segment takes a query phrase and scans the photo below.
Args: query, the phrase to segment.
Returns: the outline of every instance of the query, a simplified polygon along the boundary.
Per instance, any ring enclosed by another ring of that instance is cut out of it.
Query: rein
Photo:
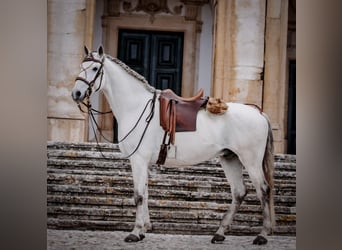
[[[145,120],[146,124],[145,128],[136,147],[133,152],[123,158],[128,158],[134,154],[138,149],[139,148],[142,141],[147,130],[154,115],[155,104],[156,96],[156,92],[154,92],[153,95],[152,99],[149,99],[146,104],[144,109],[135,125],[133,127],[119,142],[119,143],[125,140],[131,133],[136,127],[139,123],[142,117],[145,112],[148,105],[149,103],[151,107],[151,110],[149,114]]]
[[[148,100],[144,108],[137,121],[130,131],[120,140],[117,142],[119,143],[123,142],[135,129],[141,120],[149,104],[151,108],[150,112],[145,120],[146,124],[146,125],[138,143],[136,147],[128,156],[124,156],[123,158],[128,158],[134,154],[138,149],[140,146],[149,125],[154,115],[155,104],[156,98],[156,92],[154,92],[152,98]],[[95,128],[94,127],[94,123],[96,128],[100,133],[100,136],[106,140],[108,142],[112,142],[106,138],[102,133],[96,120],[94,115],[102,115],[112,113],[112,111],[102,112],[92,108],[90,103],[89,96],[87,102],[88,103],[80,102],[85,106],[86,106],[88,111],[84,111],[81,106],[79,102],[77,105],[81,112],[86,113],[90,116],[91,120],[91,125],[96,141],[98,147],[100,151],[103,158],[107,159],[109,158],[105,157],[101,150],[99,146],[99,141],[97,137]],[[93,113],[95,112],[96,114]]]
[[[96,120],[94,116],[94,113],[102,115],[112,113],[112,111],[102,112],[92,108],[90,101],[90,96],[92,92],[92,88],[96,81],[99,76],[100,78],[100,83],[95,92],[96,92],[101,88],[103,77],[103,72],[104,58],[101,60],[96,59],[91,54],[85,58],[81,63],[88,62],[95,62],[101,65],[92,81],[88,81],[87,79],[80,76],[76,77],[75,81],[79,80],[83,82],[88,85],[87,93],[86,98],[87,96],[87,103],[81,102],[87,109],[87,111],[84,111],[79,102],[77,105],[81,112],[86,113],[90,116],[91,120],[91,126],[99,149],[103,157],[107,159],[102,152],[99,146],[99,140],[98,140],[94,126],[94,123],[100,134],[107,142],[112,142],[106,138],[102,133]],[[132,156],[136,152],[140,146],[149,125],[154,115],[156,96],[156,91],[154,91],[152,98],[148,100],[142,112],[137,121],[130,131],[117,143],[123,142],[135,129],[141,120],[149,104],[150,104],[151,110],[146,119],[145,118],[146,125],[138,143],[135,149],[127,156],[122,158],[128,158]]]

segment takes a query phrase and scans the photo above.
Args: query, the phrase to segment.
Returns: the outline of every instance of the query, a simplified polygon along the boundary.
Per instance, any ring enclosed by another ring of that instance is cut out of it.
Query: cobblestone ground
[[[191,249],[189,250],[211,249],[215,250],[217,249],[240,250],[248,249],[273,250],[289,250],[296,249],[296,237],[282,236],[269,236],[267,245],[262,246],[258,246],[251,244],[255,236],[226,236],[225,241],[221,244],[212,244],[210,241],[212,237],[211,236],[177,235],[159,234],[147,233],[145,239],[137,243],[125,243],[123,239],[127,236],[127,232],[88,231],[66,230],[49,230],[47,232],[47,249],[51,250],[78,249],[84,250],[89,249],[144,249],[148,250],[161,249]]]

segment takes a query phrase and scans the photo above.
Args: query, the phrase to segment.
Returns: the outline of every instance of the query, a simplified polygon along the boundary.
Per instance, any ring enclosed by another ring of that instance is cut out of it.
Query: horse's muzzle
[[[72,93],[71,94],[72,97],[74,101],[78,103],[83,101],[86,95],[86,92],[82,93],[81,91],[77,89],[73,89]]]

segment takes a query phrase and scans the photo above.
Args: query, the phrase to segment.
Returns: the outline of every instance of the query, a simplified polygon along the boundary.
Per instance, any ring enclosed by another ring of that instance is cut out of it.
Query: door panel
[[[169,88],[174,90],[176,93],[175,89],[177,89],[177,86],[173,83],[175,83],[175,79],[176,77],[174,73],[168,73],[164,71],[165,72],[156,72],[155,77],[156,84],[156,88],[161,89],[165,89]]]
[[[183,41],[183,36],[179,35],[171,34],[154,34],[152,37],[152,44],[151,67],[151,76],[150,81],[152,85],[159,89],[169,88],[179,95],[181,95],[181,79],[182,74],[181,66],[182,68]]]
[[[135,33],[133,34],[122,31],[119,32],[119,41],[118,58],[134,69],[135,71],[149,79],[149,65],[148,67],[149,62],[150,46],[150,36],[145,34]]]

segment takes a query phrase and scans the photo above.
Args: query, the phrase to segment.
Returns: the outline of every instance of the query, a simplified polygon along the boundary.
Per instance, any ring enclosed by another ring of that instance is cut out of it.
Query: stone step
[[[150,174],[148,182],[150,188],[181,190],[193,191],[230,192],[230,188],[229,184],[225,178],[201,176],[178,175],[166,175]],[[49,170],[47,178],[49,184],[62,185],[103,186],[104,187],[123,186],[133,188],[133,183],[132,174],[128,172],[111,174],[103,174],[99,175],[94,173],[95,171],[89,171],[85,174],[79,174],[79,172],[69,171],[66,170],[62,172],[60,171],[57,172]],[[295,195],[296,189],[296,184],[295,180],[275,179],[274,184],[275,182],[274,188],[275,194],[290,195]],[[247,175],[244,181],[249,193],[256,191]]]
[[[53,217],[62,219],[97,220],[104,220],[128,222],[135,220],[135,206],[119,207],[107,207],[107,208],[92,206],[94,207],[87,206],[83,207],[79,206],[78,207],[70,206],[61,206],[49,204],[47,211],[48,213],[48,217]],[[171,213],[169,208],[160,209],[162,208],[150,205],[149,209],[152,222],[194,223],[197,224],[218,224],[223,217],[224,213],[230,208],[228,207],[224,211],[197,209],[173,209]],[[257,206],[244,205],[241,210],[234,217],[234,223],[239,225],[244,224],[251,226],[257,226],[262,224],[262,215],[261,211],[257,211]],[[276,213],[276,226],[287,226],[296,224],[296,215]],[[254,208],[255,212],[251,213],[251,212]]]
[[[72,175],[87,176],[91,175],[105,178],[106,175],[112,178],[119,177],[132,177],[132,173],[130,167],[126,169],[121,167],[109,169],[101,169],[94,167],[91,169],[74,169],[71,165],[60,167],[50,166],[48,168],[48,173],[52,175],[54,174],[67,175]],[[207,181],[226,182],[227,180],[222,169],[218,170],[219,174],[213,174],[209,171],[205,172],[208,174],[201,173],[197,173],[191,174],[187,172],[183,173],[181,169],[179,172],[157,169],[151,166],[149,170],[149,177],[157,176],[162,180],[167,179],[171,179],[195,181]],[[296,183],[295,173],[291,173],[275,170],[275,182],[279,182]],[[245,181],[249,181],[249,177],[248,173],[244,170],[243,174]]]
[[[56,216],[61,219],[97,220],[121,221],[123,222],[135,220],[135,211],[134,207],[129,207],[124,209],[118,208],[112,208],[80,207],[54,206],[49,206],[47,210],[48,215],[50,214]],[[174,210],[171,214],[169,210],[162,210],[157,207],[151,207],[149,208],[151,220],[155,222],[191,223],[202,224],[217,224],[223,217],[224,213],[220,212],[221,213],[209,210]],[[257,226],[262,224],[262,213],[244,213],[238,212],[234,217],[235,224],[247,224],[251,226]],[[277,226],[291,225],[295,225],[296,221],[294,215],[276,214]]]
[[[117,144],[103,143],[98,144],[89,142],[81,143],[75,143],[53,142],[49,141],[47,144],[49,158],[56,157],[70,157],[81,158],[83,157],[88,158],[92,158],[106,160],[103,155],[109,159],[117,159],[122,157],[122,155]],[[274,158],[275,162],[296,163],[296,155],[275,154]],[[218,164],[218,160],[219,159],[215,158],[207,162],[214,163]],[[65,154],[66,150],[70,153]]]
[[[194,201],[214,201],[218,203],[230,203],[232,199],[231,193],[227,192],[214,192],[206,190],[200,191],[177,190],[171,189],[149,188],[149,197],[152,198],[164,200],[167,199],[177,200]],[[91,186],[71,185],[61,185],[47,184],[47,188],[48,194],[62,194],[64,193],[69,195],[104,196],[113,195],[116,197],[125,198],[129,198],[133,197],[133,191],[132,187],[122,186],[118,185],[114,187]],[[274,200],[275,204],[292,205],[296,204],[296,198],[292,195],[275,195]],[[244,200],[249,203],[255,204],[259,204],[259,201],[254,193],[248,193]]]
[[[51,195],[47,194],[47,202],[52,206],[65,206],[69,207],[76,204],[80,207],[101,207],[105,209],[108,208],[119,208],[124,209],[131,207],[135,208],[133,198],[121,198],[110,196],[83,196],[61,195],[57,195],[55,194]],[[222,213],[226,212],[229,208],[229,203],[220,204],[216,202],[211,202],[207,201],[203,202],[199,202],[179,200],[169,200],[149,199],[148,203],[150,208],[155,207],[161,210],[168,210],[172,209],[172,211],[179,210],[183,210],[187,211],[194,210],[203,210],[203,209]],[[261,208],[259,204],[254,205],[243,202],[239,210],[240,213],[260,213],[262,212]],[[295,213],[295,208],[291,207],[283,206],[275,206],[275,211],[278,215]]]
[[[135,207],[133,199],[133,180],[129,161],[122,158],[118,146],[113,144],[101,143],[101,153],[95,143],[62,143],[48,142],[47,191],[48,217],[48,228],[64,229],[132,230],[135,218]],[[217,158],[192,166],[176,167],[151,165],[149,169],[149,208],[154,232],[158,233],[209,234],[215,233],[224,213],[228,210],[231,200],[230,187]],[[296,156],[280,155],[275,155],[275,207],[277,223],[275,234],[294,235],[296,231]],[[244,178],[248,190],[248,194],[245,199],[234,219],[231,234],[238,235],[256,234],[260,232],[262,223],[261,208],[253,187],[246,171],[244,171]]]
[[[120,152],[119,148],[117,144],[110,143],[106,143],[82,142],[74,143],[66,142],[62,142],[48,141],[47,144],[47,149],[50,150],[54,149],[57,150],[63,149],[67,150],[71,150],[92,151],[97,151],[100,149],[103,151],[111,152],[113,151]]]
[[[192,178],[189,180],[186,178],[173,178],[176,176],[163,176],[151,174],[148,182],[149,188],[168,189],[176,190],[193,191],[223,192],[230,192],[230,187],[225,178],[213,178],[199,177],[196,179]],[[91,186],[111,187],[116,186],[133,188],[133,180],[131,174],[125,174],[124,176],[110,175],[94,175],[96,174],[89,175],[62,173],[54,173],[48,172],[48,183],[58,185],[68,185]],[[275,180],[275,194],[281,193],[283,195],[295,195],[296,191],[296,183],[290,183],[286,180]],[[248,193],[255,192],[254,186],[249,180],[245,180]]]
[[[57,159],[48,159],[48,165],[50,169],[65,169],[67,164],[67,169],[74,170],[92,170],[96,169],[99,171],[113,171],[114,174],[116,171],[127,172],[131,172],[130,162],[126,161],[116,160],[114,159],[109,162],[102,162],[98,160],[79,160]],[[213,164],[207,163],[208,164],[203,163],[193,166],[158,166],[154,164],[149,167],[150,173],[167,174],[185,174],[190,176],[197,175],[214,176],[218,177],[225,178],[225,175],[220,165]],[[295,179],[296,177],[295,166],[290,166],[284,163],[275,163],[275,178],[291,178]],[[248,175],[245,169],[243,174]]]
[[[78,143],[58,142],[48,141],[47,143],[47,147],[48,151],[57,150],[66,150],[87,151],[99,151],[99,149],[103,152],[120,152],[119,148],[117,144],[108,143],[104,143],[82,142]],[[281,162],[296,163],[296,156],[294,155],[279,154],[275,154],[275,161],[277,162]]]
[[[85,230],[104,230],[113,231],[117,230],[122,231],[131,231],[134,226],[134,222],[109,221],[101,220],[89,220],[67,219],[51,218],[51,217],[47,219],[48,227],[52,229],[62,229]],[[214,234],[220,224],[207,224],[185,223],[156,222],[152,222],[152,232],[155,233],[182,234],[199,235],[203,235]],[[231,228],[227,235],[255,235],[261,232],[262,227],[258,226],[240,225],[232,224]],[[276,226],[273,234],[280,235],[295,235],[296,231],[296,225],[291,225],[289,226]]]

